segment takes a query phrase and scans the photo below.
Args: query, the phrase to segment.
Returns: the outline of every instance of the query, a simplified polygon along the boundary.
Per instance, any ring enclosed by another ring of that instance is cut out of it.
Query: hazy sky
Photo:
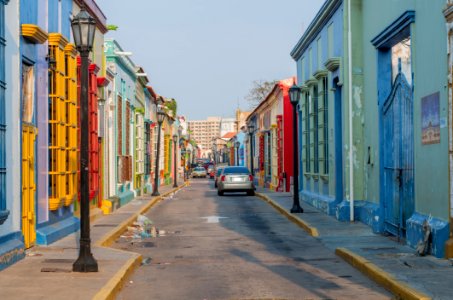
[[[289,54],[325,0],[136,0],[96,0],[107,17],[107,23],[119,26],[118,30],[110,32],[108,36],[116,39],[125,51],[134,52],[130,59],[144,68],[154,89],[159,95],[175,98],[178,102],[178,114],[184,115],[191,120],[204,119],[209,116],[233,117],[238,104],[244,111],[250,107],[244,99],[251,87],[254,80],[274,80],[287,78],[296,74],[296,65]]]

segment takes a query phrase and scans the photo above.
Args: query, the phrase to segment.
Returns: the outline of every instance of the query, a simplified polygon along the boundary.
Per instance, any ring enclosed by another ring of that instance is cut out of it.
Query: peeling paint
[[[353,95],[355,107],[360,111],[356,114],[360,115],[360,112],[362,108],[361,93],[362,95],[362,87],[358,86],[354,86],[353,89]]]

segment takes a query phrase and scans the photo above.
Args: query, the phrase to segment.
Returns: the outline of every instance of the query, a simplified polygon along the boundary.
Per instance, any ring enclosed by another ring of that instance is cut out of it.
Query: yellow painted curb
[[[93,300],[115,299],[116,294],[118,293],[123,286],[126,278],[137,268],[139,267],[142,261],[142,256],[138,254],[134,253],[134,257],[130,258],[123,266],[109,281],[93,298]]]
[[[307,222],[301,219],[287,211],[287,210],[278,204],[266,195],[259,193],[255,193],[256,196],[267,202],[271,205],[278,211],[284,215],[291,221],[299,226],[312,236],[314,237],[318,237],[319,235],[318,230]]]
[[[105,299],[115,299],[118,292],[122,287],[126,279],[135,269],[139,267],[142,261],[142,255],[132,252],[124,251],[115,249],[115,250],[130,253],[135,257],[130,258],[116,274],[109,280],[107,284],[103,286],[99,292],[92,298],[98,300]],[[186,183],[182,185],[154,198],[138,212],[134,214],[105,235],[98,241],[96,242],[95,246],[100,247],[107,247],[115,241],[127,228],[131,224],[136,220],[139,215],[144,213],[157,203],[167,196],[186,186]]]
[[[395,295],[398,299],[413,300],[427,300],[432,298],[423,293],[416,290],[412,288],[406,284],[399,281],[390,274],[386,272],[366,259],[358,255],[347,249],[343,248],[337,248],[335,251],[336,255],[340,256],[342,258],[347,262],[367,276],[377,283],[385,288]]]

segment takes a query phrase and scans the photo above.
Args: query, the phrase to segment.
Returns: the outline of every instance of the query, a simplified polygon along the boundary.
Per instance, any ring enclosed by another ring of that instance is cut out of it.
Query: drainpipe
[[[352,122],[353,114],[353,107],[352,100],[353,102],[352,91],[352,45],[351,20],[351,1],[353,0],[348,0],[348,82],[349,104],[349,180],[349,190],[350,212],[350,221],[354,223],[354,205],[353,172],[353,120]]]
[[[445,258],[453,258],[453,196],[452,192],[453,188],[453,131],[452,127],[453,117],[453,93],[452,89],[453,85],[453,61],[452,56],[451,49],[453,45],[453,25],[452,23],[453,19],[452,15],[453,15],[452,7],[453,7],[452,1],[449,0],[445,9],[444,10],[444,15],[447,22],[446,27],[448,35],[447,36],[447,41],[448,49],[447,47],[449,77],[447,82],[449,87],[448,90],[448,104],[449,110],[448,114],[449,120],[448,119],[449,129],[449,212],[448,210],[449,218],[449,227],[450,231],[449,238],[445,244]]]

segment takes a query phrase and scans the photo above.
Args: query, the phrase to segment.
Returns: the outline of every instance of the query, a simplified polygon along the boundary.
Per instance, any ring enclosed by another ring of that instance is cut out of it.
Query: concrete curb
[[[142,261],[142,256],[136,253],[113,249],[133,256],[128,260],[118,272],[114,274],[107,284],[103,286],[93,299],[99,300],[104,299],[115,299],[116,295],[123,285],[125,280],[135,269],[139,267]],[[141,209],[101,238],[95,245],[97,247],[108,247],[137,219],[138,215],[143,214],[159,202],[165,197],[185,187],[188,183],[187,182],[182,185],[154,198],[146,205]]]
[[[291,221],[302,228],[303,229],[309,234],[314,237],[318,237],[319,235],[318,230],[307,222],[301,219],[287,211],[287,210],[274,201],[269,197],[263,194],[256,192],[255,191],[255,195],[263,200],[267,202],[271,205],[278,211],[282,214],[284,215]]]
[[[109,280],[107,284],[103,286],[99,292],[93,297],[93,300],[115,299],[116,294],[120,291],[127,277],[137,268],[141,265],[142,260],[142,256],[136,253],[126,252],[133,255],[113,277]]]
[[[369,261],[347,249],[343,248],[337,248],[335,251],[336,254],[368,277],[388,290],[392,293],[399,299],[405,299],[410,300],[414,299],[425,300],[432,299],[423,293],[416,290],[410,287],[406,284],[399,281],[391,275]]]

